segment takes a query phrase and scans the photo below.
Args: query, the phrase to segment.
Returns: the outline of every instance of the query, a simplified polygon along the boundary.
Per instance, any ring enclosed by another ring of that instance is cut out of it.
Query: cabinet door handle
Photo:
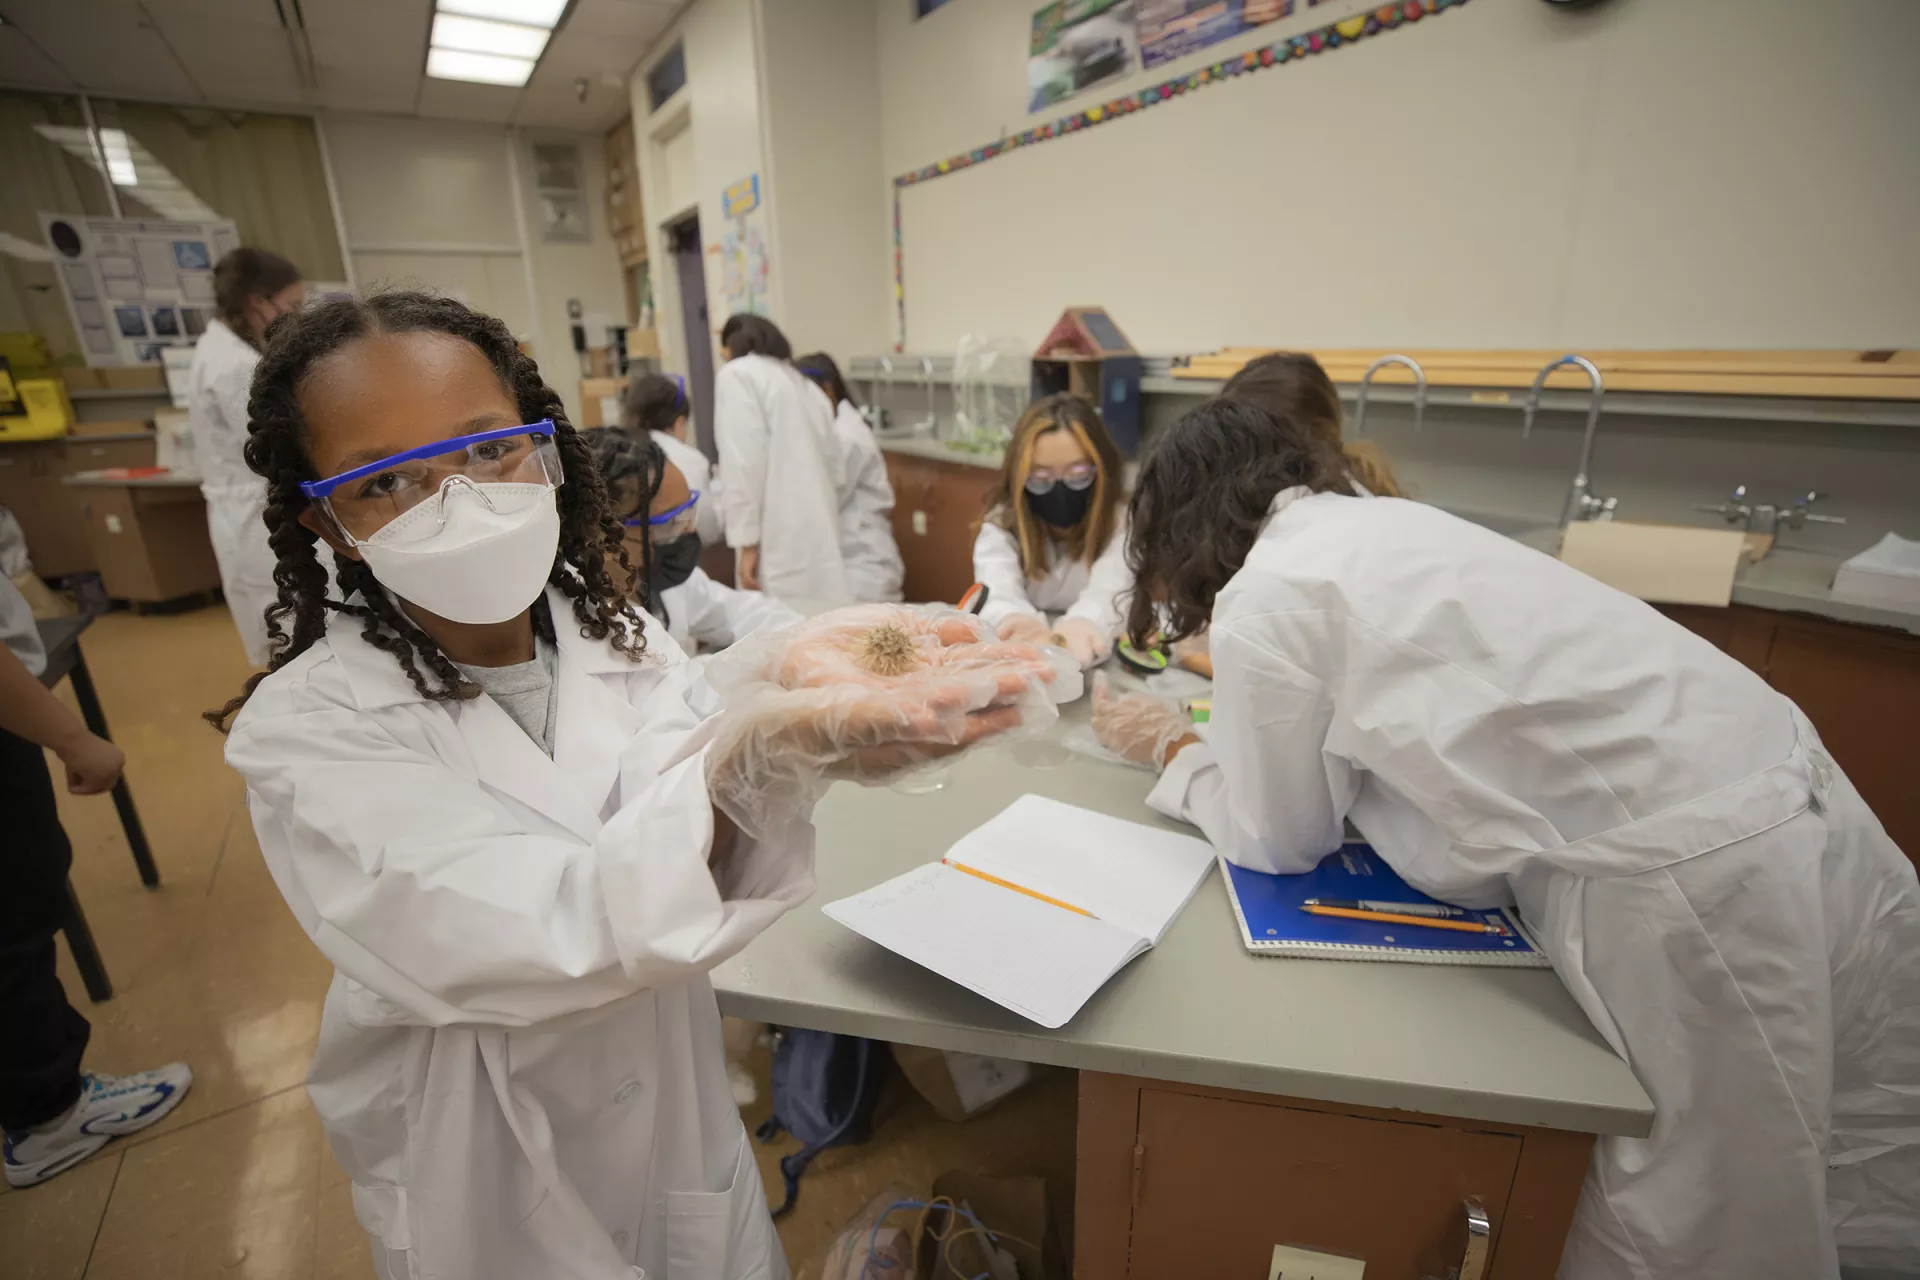
[[[1481,1197],[1469,1197],[1464,1203],[1466,1226],[1466,1244],[1458,1275],[1460,1280],[1484,1280],[1490,1253],[1490,1221]]]

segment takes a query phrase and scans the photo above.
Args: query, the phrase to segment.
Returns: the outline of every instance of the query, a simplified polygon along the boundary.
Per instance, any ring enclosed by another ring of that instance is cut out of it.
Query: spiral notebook
[[[1224,878],[1246,948],[1255,955],[1515,967],[1550,967],[1550,962],[1514,913],[1503,910],[1467,910],[1461,920],[1503,924],[1512,931],[1504,936],[1314,915],[1301,908],[1307,898],[1425,904],[1437,901],[1407,885],[1367,844],[1352,841],[1326,857],[1314,871],[1296,875],[1276,875],[1249,870],[1220,859]]]

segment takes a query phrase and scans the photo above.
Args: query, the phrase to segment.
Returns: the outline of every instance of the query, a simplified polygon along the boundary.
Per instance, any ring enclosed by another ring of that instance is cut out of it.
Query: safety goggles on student
[[[323,480],[304,482],[299,486],[334,531],[354,547],[369,540],[396,519],[430,502],[434,514],[418,516],[409,524],[425,522],[433,530],[445,523],[444,502],[452,487],[468,488],[490,507],[495,504],[488,487],[513,485],[518,492],[498,494],[518,507],[528,492],[522,486],[551,490],[563,484],[563,472],[551,420],[457,436],[395,454]]]
[[[657,515],[643,514],[620,522],[627,528],[646,528],[653,543],[658,544],[695,531],[697,523],[696,505],[700,497],[700,491],[694,490],[685,502]]]
[[[1081,491],[1093,486],[1099,470],[1093,462],[1075,463],[1060,474],[1042,469],[1031,470],[1024,483],[1026,492],[1039,496],[1052,492],[1056,485],[1064,483],[1069,490]]]

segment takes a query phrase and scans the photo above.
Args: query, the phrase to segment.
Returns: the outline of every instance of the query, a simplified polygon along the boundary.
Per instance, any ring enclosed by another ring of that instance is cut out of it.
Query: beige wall
[[[1902,0],[1618,0],[1574,14],[1523,0],[1477,0],[1404,30],[1195,93],[1167,105],[907,190],[903,204],[910,350],[949,351],[963,332],[1037,339],[1065,304],[1105,303],[1142,350],[1179,351],[1233,345],[1912,347],[1920,337],[1920,172],[1911,131],[1920,114],[1920,5]],[[906,3],[878,2],[884,168],[890,176],[1051,118],[1026,116],[1024,55],[1030,0],[963,0],[914,23]],[[1364,10],[1356,0],[1339,0],[1121,85],[1128,90],[1243,48]]]
[[[363,291],[387,285],[445,291],[501,319],[529,345],[548,382],[561,392],[570,416],[578,418],[579,365],[571,346],[567,299],[579,298],[585,311],[624,319],[625,305],[616,254],[604,220],[604,148],[599,136],[543,133],[525,135],[497,127],[384,117],[327,116],[323,124],[356,283]],[[529,147],[534,139],[560,138],[579,142],[586,179],[590,240],[582,244],[545,244],[540,239]]]

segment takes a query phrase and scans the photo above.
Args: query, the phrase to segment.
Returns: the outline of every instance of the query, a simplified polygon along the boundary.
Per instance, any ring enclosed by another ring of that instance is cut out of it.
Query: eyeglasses
[[[1063,474],[1042,470],[1031,471],[1024,482],[1025,491],[1036,496],[1043,496],[1053,491],[1057,484],[1064,483],[1070,490],[1081,491],[1093,486],[1098,474],[1097,466],[1091,463],[1080,463],[1069,467]]]
[[[443,506],[447,487],[457,479],[486,497],[485,485],[529,484],[558,489],[564,478],[551,419],[540,422],[453,437],[396,454],[322,480],[302,482],[300,488],[335,532],[352,546],[368,540],[398,517],[429,501]]]
[[[657,515],[642,515],[620,521],[623,526],[629,528],[647,528],[651,542],[661,543],[695,531],[697,526],[696,506],[701,492],[695,489],[687,501]]]

